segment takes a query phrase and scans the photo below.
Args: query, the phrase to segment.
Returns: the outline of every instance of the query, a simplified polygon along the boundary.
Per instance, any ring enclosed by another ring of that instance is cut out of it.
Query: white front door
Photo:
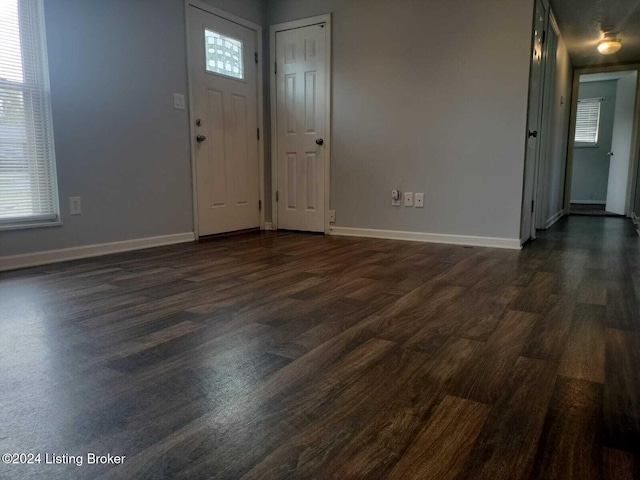
[[[636,71],[618,80],[615,107],[613,132],[606,202],[606,211],[626,216],[626,207],[630,168],[630,162],[632,154],[632,141],[634,124],[637,77]]]
[[[195,124],[190,131],[194,132],[197,210],[199,236],[259,227],[259,163],[257,129],[258,112],[257,105],[256,31],[191,6],[189,10],[190,46],[193,116]]]
[[[276,32],[276,108],[277,168],[277,208],[278,228],[319,232],[324,232],[325,202],[325,124],[327,87],[326,82],[326,23]]]
[[[533,35],[533,48],[530,73],[527,144],[525,159],[521,230],[521,244],[531,238],[535,238],[534,203],[534,197],[540,142],[540,137],[543,94],[544,71],[543,56],[543,37],[546,24],[547,14],[541,0],[537,0],[535,6],[534,30]]]

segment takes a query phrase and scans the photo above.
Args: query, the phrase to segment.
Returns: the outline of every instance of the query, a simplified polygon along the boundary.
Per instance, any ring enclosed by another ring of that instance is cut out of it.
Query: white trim
[[[434,243],[475,246],[514,249],[521,249],[520,238],[505,238],[459,235],[428,233],[359,228],[343,227],[334,227],[330,228],[329,234],[333,235],[387,239]]]
[[[56,227],[63,226],[63,222],[59,220],[55,221],[27,223],[0,225],[0,231],[17,230],[22,230],[26,229],[37,228]]]
[[[195,123],[193,103],[191,66],[192,62],[189,19],[189,7],[192,6],[245,27],[256,32],[256,49],[258,56],[256,84],[257,92],[257,122],[260,133],[258,141],[259,176],[259,197],[262,207],[260,211],[260,228],[265,230],[265,165],[264,144],[265,126],[264,128],[263,62],[262,31],[261,26],[197,0],[185,0],[185,28],[187,52],[187,66],[189,109],[189,121],[192,181],[193,218],[195,239],[199,238],[199,228],[197,194],[196,159],[194,139],[195,138],[194,127]]]
[[[255,31],[261,30],[261,26],[243,18],[234,15],[224,10],[214,7],[208,3],[203,2],[199,0],[185,0],[185,7],[188,8],[189,4],[199,9],[228,20]]]
[[[631,217],[632,221],[636,224],[640,224],[640,218],[637,214],[633,213],[632,212]]]
[[[560,219],[564,216],[564,210],[562,209],[548,219],[545,223],[545,229],[548,229]]]
[[[264,228],[262,228],[266,231],[270,231],[275,230],[273,226],[272,222],[265,222],[264,224]]]
[[[325,157],[324,220],[324,228],[325,234],[330,233],[331,227],[329,220],[330,202],[330,192],[331,138],[331,100],[332,58],[331,35],[332,30],[331,23],[331,13],[297,20],[273,25],[270,26],[270,75],[275,75],[274,67],[276,60],[276,33],[282,31],[325,23],[326,27],[326,93],[325,116],[325,134],[324,139]],[[276,92],[277,86],[275,81],[270,81],[271,134],[271,168],[272,176],[271,180],[272,200],[272,222],[274,231],[278,229],[278,203],[276,199],[276,194],[278,182],[278,175],[277,168],[278,164],[277,147],[277,109]]]
[[[570,203],[573,204],[598,205],[606,205],[606,201],[602,200],[571,200]]]
[[[191,242],[195,240],[193,231],[184,233],[167,235],[90,245],[24,254],[0,257],[0,271],[3,271],[80,259],[149,248]]]

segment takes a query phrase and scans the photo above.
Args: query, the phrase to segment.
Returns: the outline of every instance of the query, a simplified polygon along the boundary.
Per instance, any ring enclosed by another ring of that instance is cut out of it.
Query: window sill
[[[17,230],[36,228],[51,227],[56,227],[63,226],[63,223],[60,221],[51,221],[49,222],[27,223],[18,224],[14,224],[0,225],[0,231]]]
[[[599,145],[597,144],[574,144],[575,148],[599,148]]]

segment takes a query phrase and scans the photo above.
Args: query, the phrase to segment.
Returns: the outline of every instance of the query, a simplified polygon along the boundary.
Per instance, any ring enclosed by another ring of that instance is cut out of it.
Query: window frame
[[[241,40],[225,34],[205,27],[204,30],[205,52],[205,73],[209,75],[219,76],[223,78],[240,82],[246,83],[245,70],[245,51],[244,42]],[[209,62],[207,49],[209,48],[207,32],[210,32],[223,38],[227,38],[240,44],[240,49],[239,60],[242,67],[241,77],[230,75],[226,73],[215,70],[210,70],[208,63]]]
[[[601,118],[602,112],[602,106],[603,98],[584,98],[578,100],[576,111],[576,126],[574,136],[574,146],[577,148],[599,148]],[[589,142],[579,141],[575,138],[577,134],[578,128],[580,103],[587,104],[597,104],[598,108],[595,136],[595,140],[593,142]]]
[[[30,82],[26,77],[21,83],[7,79],[0,79],[0,85],[6,89],[22,92],[25,100],[25,115],[27,126],[27,149],[34,149],[38,144],[32,141],[34,137],[33,126],[37,123],[35,119],[39,114],[44,137],[47,138],[46,146],[46,164],[48,168],[52,209],[51,213],[36,214],[28,216],[0,217],[0,231],[57,226],[62,225],[60,210],[60,203],[55,150],[48,54],[47,48],[44,6],[43,0],[17,0],[18,6],[18,22],[20,26],[21,44],[22,49],[22,37],[26,29],[24,25],[31,24],[29,32],[34,54],[32,58],[25,59],[24,53],[21,54],[23,65],[30,62],[37,73]],[[28,102],[31,94],[39,96],[42,102],[42,106],[39,112]],[[27,154],[29,169],[33,167],[35,161],[31,155]],[[31,5],[23,9],[22,4],[27,2]]]

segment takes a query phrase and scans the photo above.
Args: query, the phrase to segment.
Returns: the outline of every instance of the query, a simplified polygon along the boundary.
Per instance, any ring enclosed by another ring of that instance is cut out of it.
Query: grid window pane
[[[206,70],[215,73],[238,79],[244,79],[243,45],[242,41],[231,38],[210,30],[205,29],[205,40]]]

